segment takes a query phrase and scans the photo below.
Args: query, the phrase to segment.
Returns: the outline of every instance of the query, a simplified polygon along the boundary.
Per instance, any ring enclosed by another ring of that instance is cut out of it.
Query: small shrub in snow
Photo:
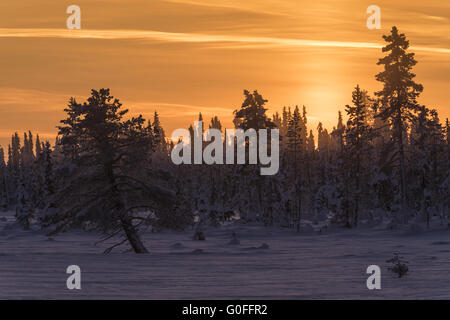
[[[206,240],[205,236],[203,231],[196,231],[194,235],[194,240],[197,240],[202,241]]]
[[[407,274],[409,270],[408,265],[407,267],[408,262],[404,260],[402,256],[400,256],[396,253],[393,258],[390,259],[385,262],[390,263],[392,263],[393,267],[388,267],[388,270],[392,272],[397,275],[400,278],[407,275]]]
[[[269,249],[269,245],[265,243],[264,243],[259,247],[257,248],[259,249]]]

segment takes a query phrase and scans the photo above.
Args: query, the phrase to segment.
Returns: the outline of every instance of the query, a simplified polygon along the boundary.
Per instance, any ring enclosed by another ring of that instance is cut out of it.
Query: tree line
[[[382,50],[384,55],[377,63],[384,68],[375,78],[383,84],[383,88],[372,95],[357,84],[351,94],[352,103],[345,106],[346,122],[343,113],[339,112],[336,126],[329,131],[321,123],[313,130],[308,125],[306,106],[284,107],[282,112],[268,116],[267,101],[258,91],[244,91],[244,102],[234,112],[234,128],[249,129],[279,128],[280,134],[280,170],[275,176],[260,176],[259,165],[174,165],[169,158],[175,142],[167,139],[157,113],[150,122],[140,117],[127,117],[128,110],[105,89],[93,90],[86,102],[78,103],[73,97],[65,109],[66,118],[61,121],[55,145],[41,141],[30,132],[24,134],[23,143],[17,133],[13,134],[6,158],[0,147],[0,206],[6,210],[15,209],[18,223],[26,229],[35,220],[52,235],[74,228],[102,233],[104,240],[114,238],[121,239],[106,251],[127,242],[136,253],[148,252],[141,239],[142,232],[149,228],[153,230],[169,229],[182,230],[191,225],[217,224],[236,217],[248,221],[258,221],[267,226],[282,226],[301,232],[308,221],[315,223],[324,222],[353,228],[362,223],[376,224],[387,218],[392,227],[415,220],[430,223],[435,216],[444,223],[449,218],[450,196],[450,148],[449,121],[441,122],[436,110],[420,104],[417,100],[424,88],[416,82],[412,69],[417,63],[405,36],[394,26],[389,35],[383,37],[387,44]],[[223,130],[220,120],[216,115],[209,121],[209,128]],[[201,112],[198,121],[204,121]]]

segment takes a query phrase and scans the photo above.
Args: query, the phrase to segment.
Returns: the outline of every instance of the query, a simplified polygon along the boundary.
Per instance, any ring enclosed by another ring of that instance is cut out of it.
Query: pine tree
[[[330,150],[328,150],[330,141],[330,137],[328,133],[327,129],[324,128],[322,123],[320,121],[317,128],[318,134],[318,150],[321,152],[326,153]]]
[[[361,189],[361,181],[362,177],[367,170],[361,166],[364,155],[368,152],[368,147],[370,143],[372,128],[368,122],[369,114],[369,100],[367,96],[367,92],[360,89],[358,84],[352,94],[352,101],[353,105],[346,105],[346,112],[349,118],[347,122],[347,126],[345,134],[345,138],[349,151],[350,160],[352,164],[350,169],[354,178],[355,184],[353,194],[355,194],[354,215],[351,225],[357,226],[360,207]]]
[[[265,105],[268,100],[266,100],[255,90],[253,94],[246,90],[244,90],[245,99],[240,109],[234,111],[234,123],[236,128],[240,128],[246,130],[251,128],[257,130],[262,129],[271,128],[275,127],[274,123],[267,117]]]
[[[262,212],[263,194],[263,189],[267,181],[263,176],[259,175],[259,170],[258,166],[246,165],[241,166],[237,165],[235,168],[243,181],[239,184],[239,188],[241,188],[239,205],[241,209],[240,212],[248,217],[251,211],[256,212],[256,216],[260,216],[258,212]],[[268,102],[256,90],[252,93],[244,89],[244,94],[245,98],[240,109],[234,111],[234,121],[235,128],[244,130],[253,129],[257,132],[262,129],[274,128],[275,125],[266,113],[267,109],[264,105]],[[249,198],[245,199],[245,197],[249,197],[253,201],[248,201]],[[253,185],[253,188],[246,188],[250,185]]]
[[[49,209],[54,208],[54,204],[52,200],[55,194],[55,184],[56,184],[54,171],[55,163],[53,159],[50,143],[47,141],[40,145],[40,152],[37,158],[35,165],[35,169],[34,173],[36,177],[36,190],[39,194],[39,198],[37,200],[37,206],[41,208],[45,208]]]
[[[17,193],[16,210],[15,217],[18,223],[22,226],[24,230],[29,230],[32,219],[35,218],[34,208],[31,202],[31,198],[29,193],[25,184],[25,179],[22,173],[19,178]]]
[[[214,116],[211,120],[209,127],[211,129],[217,129],[221,131],[222,131],[222,125],[218,117],[216,116]]]
[[[389,120],[393,131],[393,137],[395,141],[398,155],[400,188],[401,196],[401,204],[404,222],[408,220],[406,207],[407,205],[407,195],[405,153],[405,132],[410,121],[415,118],[415,113],[418,109],[417,98],[423,90],[423,86],[414,82],[415,73],[410,72],[417,62],[414,57],[414,53],[408,53],[409,43],[406,39],[405,35],[398,32],[398,29],[394,26],[391,31],[391,34],[383,37],[388,44],[381,50],[389,54],[379,60],[378,65],[383,65],[385,70],[376,75],[376,79],[384,84],[384,88],[375,95],[379,97],[381,103],[379,115],[383,120]]]
[[[307,140],[308,141],[307,143],[308,149],[308,153],[312,153],[316,150],[315,145],[314,135],[312,130],[311,129]]]
[[[284,136],[287,131],[288,124],[290,120],[290,115],[287,110],[286,107],[283,107],[282,118],[282,122],[281,129],[282,127],[281,135]]]
[[[17,131],[12,137],[10,153],[9,161],[11,161],[12,168],[15,176],[18,177],[19,170],[20,166],[20,151],[21,147],[20,140]]]
[[[441,160],[445,158],[445,143],[444,130],[441,125],[436,111],[429,109],[421,105],[417,119],[412,123],[411,134],[411,143],[409,155],[412,169],[410,181],[418,181],[418,183],[411,187],[414,197],[415,207],[421,208],[422,213],[427,222],[427,226],[429,227],[431,216],[430,210],[434,207],[436,208],[441,205],[441,200],[445,198],[446,194],[446,190],[440,186],[445,178],[442,174],[446,169]]]
[[[447,117],[445,127],[445,134],[446,140],[445,138],[447,150],[447,169],[450,175],[450,127],[449,120]]]
[[[55,212],[51,212],[43,219],[44,227],[54,226],[53,234],[75,227],[82,227],[112,235],[123,232],[126,238],[121,242],[128,241],[135,253],[146,253],[147,251],[139,235],[138,227],[143,223],[150,223],[150,217],[143,217],[141,213],[145,209],[159,214],[163,207],[171,208],[173,193],[159,185],[145,181],[141,178],[156,179],[154,175],[145,173],[145,165],[148,161],[149,148],[153,146],[152,136],[146,129],[142,116],[125,120],[124,117],[128,112],[119,101],[110,95],[109,89],[100,89],[99,91],[93,90],[86,103],[80,104],[72,98],[66,110],[67,118],[61,121],[62,125],[58,127],[67,170],[62,177],[62,184],[54,198]]]
[[[4,151],[2,147],[0,145],[0,205],[3,209],[7,209],[8,199],[7,178],[7,167],[5,162]]]
[[[288,124],[287,139],[288,139],[287,144],[288,152],[290,155],[290,162],[293,167],[293,184],[294,186],[292,204],[293,202],[293,212],[294,216],[290,219],[299,232],[301,223],[302,190],[302,181],[301,174],[302,170],[298,168],[300,163],[302,163],[303,154],[305,150],[305,142],[303,139],[303,133],[306,127],[305,126],[298,106],[297,105]]]
[[[443,193],[444,197],[443,198],[444,200],[443,204],[445,207],[447,219],[450,219],[450,127],[449,120],[447,117],[445,125],[445,144],[447,152],[447,168],[446,173],[444,176],[444,180],[441,185],[441,187],[444,191]],[[450,222],[448,225],[449,229],[450,227]]]
[[[155,111],[154,115],[153,124],[152,123],[153,129],[153,134],[155,138],[155,144],[162,147],[162,148],[166,148],[166,139],[164,130],[159,119],[159,114]]]
[[[282,119],[277,111],[275,114],[273,114],[272,120],[276,128],[281,129],[282,127]]]
[[[36,154],[36,158],[41,154],[42,150],[42,147],[38,133],[36,136],[35,149]]]

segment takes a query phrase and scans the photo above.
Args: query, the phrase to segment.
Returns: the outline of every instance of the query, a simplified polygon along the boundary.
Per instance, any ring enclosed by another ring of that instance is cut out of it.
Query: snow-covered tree
[[[140,116],[125,120],[128,110],[122,108],[122,104],[110,94],[109,89],[100,89],[99,91],[93,90],[87,101],[81,104],[72,98],[66,110],[67,116],[59,127],[60,142],[65,161],[59,168],[59,176],[61,180],[53,201],[57,210],[49,211],[43,221],[45,227],[53,227],[52,234],[78,227],[101,232],[110,235],[122,233],[126,236],[123,242],[127,241],[136,253],[146,253],[147,249],[141,239],[139,232],[139,226],[152,223],[154,218],[163,213],[174,204],[174,192],[156,183],[156,176],[146,170],[150,152],[154,142],[154,134],[148,131],[144,119]]]
[[[403,216],[402,218],[403,222],[407,222],[407,191],[406,174],[405,151],[405,133],[409,123],[415,116],[418,106],[417,99],[423,90],[423,86],[414,81],[415,75],[411,71],[417,62],[414,57],[414,53],[408,52],[409,42],[404,34],[400,33],[395,26],[391,29],[391,34],[383,37],[387,44],[382,50],[389,53],[378,61],[378,65],[384,65],[384,70],[376,75],[376,79],[383,83],[383,90],[376,92],[376,96],[380,98],[381,105],[378,116],[385,120],[388,120],[393,129],[393,136],[397,150],[396,154],[398,159],[401,207]]]

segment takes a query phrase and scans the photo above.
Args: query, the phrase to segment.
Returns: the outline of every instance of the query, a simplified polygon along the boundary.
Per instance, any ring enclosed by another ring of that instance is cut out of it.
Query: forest
[[[266,227],[276,227],[301,233],[311,225],[320,222],[351,229],[362,225],[375,225],[387,220],[391,228],[415,222],[430,224],[432,220],[438,220],[447,228],[450,221],[450,144],[449,121],[440,119],[435,108],[418,103],[423,86],[416,81],[413,69],[417,62],[406,37],[395,27],[384,38],[386,44],[377,63],[383,70],[374,77],[382,84],[382,90],[372,93],[356,84],[349,96],[352,102],[338,113],[335,127],[326,129],[320,122],[316,129],[309,126],[307,107],[300,105],[283,107],[283,111],[268,115],[267,99],[258,91],[244,91],[243,103],[233,112],[235,129],[279,129],[279,172],[272,176],[260,176],[260,164],[175,165],[169,156],[176,143],[167,137],[156,111],[152,120],[127,116],[128,111],[108,89],[92,90],[90,98],[81,103],[71,98],[65,109],[66,116],[58,126],[58,134],[53,145],[30,132],[21,135],[14,133],[7,148],[0,148],[0,206],[4,211],[13,210],[18,224],[26,230],[35,224],[53,235],[75,228],[100,233],[102,240],[117,238],[117,244],[107,250],[128,243],[136,253],[146,253],[147,249],[140,238],[146,230],[183,230],[192,227],[198,232],[207,226],[220,226],[223,222],[235,219],[257,222]],[[219,116],[207,120],[199,113],[198,121],[224,132]],[[210,142],[205,141],[202,147],[206,148]]]

